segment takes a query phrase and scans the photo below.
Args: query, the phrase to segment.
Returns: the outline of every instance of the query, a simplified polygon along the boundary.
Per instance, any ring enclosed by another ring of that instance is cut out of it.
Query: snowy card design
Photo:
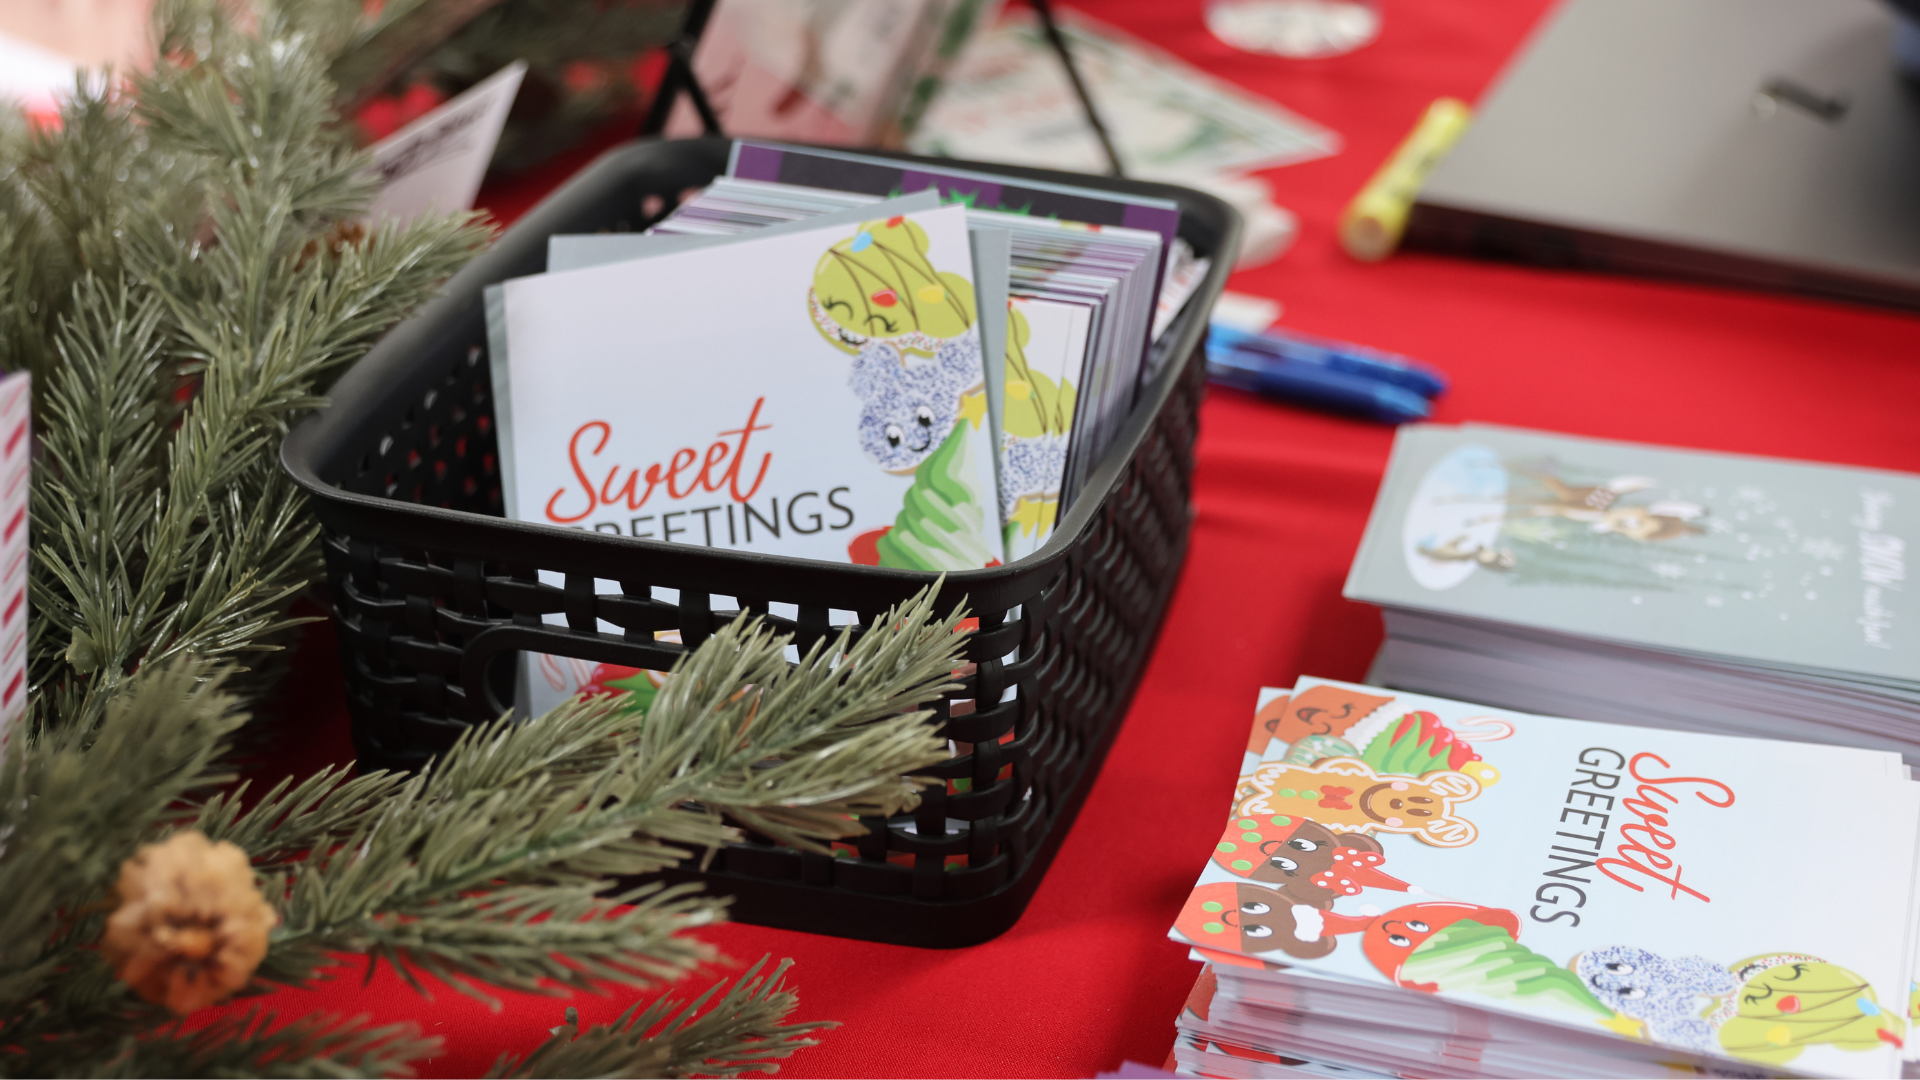
[[[1920,533],[1920,478],[1894,473],[1554,436],[1486,426],[1401,428],[1388,473],[1346,587],[1347,597],[1377,603],[1790,668],[1810,668],[1906,680],[1920,679],[1920,610],[1904,598],[1905,553]]]
[[[492,305],[498,352],[506,354],[508,512],[520,519],[640,538],[922,570],[976,569],[1002,560],[964,210],[953,207],[807,230],[504,283]]]
[[[1920,793],[1896,754],[1618,726],[1529,715],[1384,689],[1305,677],[1289,693],[1263,689],[1249,746],[1265,741],[1258,764],[1240,781],[1229,821],[1170,935],[1219,965],[1260,967],[1277,962],[1299,973],[1400,990],[1662,1047],[1817,1075],[1893,1076],[1906,1042],[1915,927],[1915,844],[1920,838]]]

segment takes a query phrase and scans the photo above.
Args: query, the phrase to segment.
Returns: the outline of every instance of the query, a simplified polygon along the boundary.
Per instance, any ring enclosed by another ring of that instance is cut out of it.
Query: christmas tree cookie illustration
[[[963,418],[942,445],[916,469],[914,482],[893,525],[873,540],[877,566],[930,570],[978,568],[1000,561],[984,544],[990,503],[984,501],[975,479],[981,472],[972,455],[983,446]]]
[[[597,698],[604,697],[617,699],[621,710],[645,714],[663,682],[663,673],[621,665],[600,664],[594,668],[589,679],[581,688],[579,695],[584,698]]]
[[[1869,983],[1849,970],[1814,957],[1794,954],[1779,954],[1748,959],[1733,966],[1732,973],[1739,985],[1708,1020],[1716,1027],[1719,1048],[1737,1057],[1778,1066],[1793,1061],[1810,1045],[1831,1045],[1843,1050],[1862,1051],[1884,1045],[1903,1046],[1907,1026],[1899,1013],[1904,1002],[1882,1007]]]
[[[914,483],[894,524],[856,537],[848,549],[854,561],[921,570],[978,568],[999,561],[985,543],[994,494],[981,488],[985,419],[984,379],[971,284],[962,276],[937,269],[929,258],[927,233],[911,219],[896,217],[862,223],[853,235],[834,244],[817,262],[807,300],[815,327],[830,344],[853,357],[848,383],[862,403],[856,436],[865,455],[889,473],[913,475]]]
[[[574,694],[580,699],[603,698],[615,699],[620,710],[644,715],[668,678],[667,672],[615,664],[598,664],[585,674]],[[654,640],[681,643],[681,633],[678,629],[654,632]],[[565,662],[562,658],[542,657],[549,662]]]
[[[1033,337],[1030,323],[1018,304],[1009,302],[1001,475],[1002,516],[1010,543],[1014,536],[1031,536],[1051,529],[1058,507],[1059,493],[1077,397],[1076,391],[1066,379],[1056,381],[1028,363],[1027,346]]]
[[[1599,1000],[1575,974],[1517,942],[1519,923],[1510,911],[1449,902],[1430,902],[1390,911],[1366,931],[1362,949],[1379,970],[1400,985],[1429,992],[1465,992],[1511,1002],[1547,1005],[1604,1021],[1613,1019],[1615,1010]]]

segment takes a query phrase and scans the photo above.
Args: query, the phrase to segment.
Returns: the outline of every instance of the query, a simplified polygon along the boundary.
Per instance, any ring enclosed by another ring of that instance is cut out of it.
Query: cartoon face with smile
[[[1336,948],[1338,928],[1326,926],[1328,919],[1345,922],[1337,916],[1323,916],[1317,908],[1292,903],[1276,890],[1248,883],[1208,883],[1195,888],[1176,920],[1175,929],[1187,940],[1203,948],[1254,955],[1277,951],[1298,959],[1312,959],[1330,954]]]
[[[1399,985],[1428,992],[1437,992],[1437,985],[1415,983],[1401,978],[1401,968],[1407,958],[1439,930],[1465,919],[1472,919],[1484,925],[1504,928],[1517,940],[1520,930],[1518,919],[1512,912],[1464,902],[1432,901],[1404,906],[1387,913],[1372,922],[1362,934],[1362,951],[1380,972]]]
[[[1317,685],[1296,696],[1275,698],[1255,717],[1272,737],[1290,745],[1312,735],[1335,736],[1343,734],[1378,709],[1392,701],[1392,697],[1367,694],[1344,687]]]
[[[1214,862],[1238,876],[1269,884],[1291,902],[1326,909],[1339,897],[1357,895],[1366,887],[1408,892],[1408,884],[1377,869],[1384,861],[1379,840],[1364,834],[1336,834],[1313,820],[1237,818],[1231,821],[1215,851]]]
[[[1374,785],[1363,792],[1358,800],[1361,810],[1374,820],[1389,827],[1398,827],[1411,821],[1417,825],[1421,819],[1431,819],[1441,812],[1440,801],[1431,795],[1417,793],[1408,781],[1395,780]]]
[[[1419,777],[1381,776],[1368,762],[1345,757],[1324,759],[1309,766],[1269,761],[1243,780],[1235,816],[1260,820],[1273,818],[1310,819],[1339,834],[1399,832],[1418,836],[1423,842],[1440,847],[1462,847],[1477,838],[1477,827],[1456,812],[1456,805],[1477,797],[1483,785],[1472,775],[1450,770],[1430,771]]]

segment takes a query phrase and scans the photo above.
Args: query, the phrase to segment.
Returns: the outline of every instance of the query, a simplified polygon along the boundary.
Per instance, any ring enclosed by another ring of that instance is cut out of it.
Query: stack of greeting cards
[[[926,571],[978,569],[1014,561],[1039,549],[1117,434],[1155,362],[1149,346],[1204,278],[1207,263],[1174,239],[1179,207],[1168,201],[828,151],[740,142],[727,172],[645,233],[551,237],[546,273],[490,286],[486,299],[506,511],[513,518],[637,538]],[[541,660],[530,707],[537,709],[599,681],[593,670]]]
[[[1385,685],[1616,722],[1829,742],[1898,752],[1920,764],[1920,610],[1907,586],[1907,546],[1920,536],[1920,476],[1556,436],[1479,425],[1403,427],[1346,587],[1346,596],[1384,606],[1388,637],[1369,678]]]
[[[1915,900],[1920,791],[1896,753],[1631,727],[1539,716],[1307,677],[1290,690],[1262,690],[1253,733],[1259,760],[1240,781],[1220,837],[1170,934],[1207,964],[1179,1019],[1176,1057],[1183,1071],[1212,1076],[1891,1076],[1899,1073],[1909,1040],[1920,907]]]

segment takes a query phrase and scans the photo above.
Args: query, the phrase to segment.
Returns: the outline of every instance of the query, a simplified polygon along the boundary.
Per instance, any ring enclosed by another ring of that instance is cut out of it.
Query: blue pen
[[[1358,345],[1272,329],[1256,334],[1215,323],[1210,326],[1210,339],[1237,350],[1284,360],[1313,364],[1399,386],[1429,398],[1444,392],[1448,384],[1444,375],[1409,358]]]
[[[1226,385],[1301,404],[1360,415],[1394,425],[1424,419],[1430,414],[1429,400],[1405,388],[1314,364],[1270,359],[1210,344],[1208,350],[1209,377]]]

